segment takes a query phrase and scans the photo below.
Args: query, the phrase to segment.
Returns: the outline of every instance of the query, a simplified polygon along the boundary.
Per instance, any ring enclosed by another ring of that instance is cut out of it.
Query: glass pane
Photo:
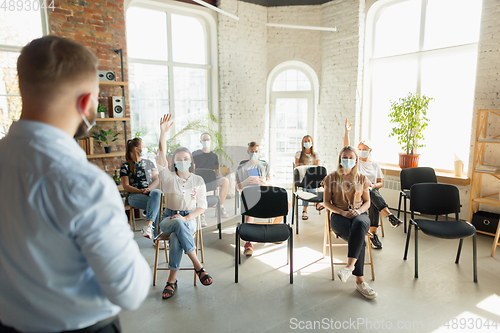
[[[276,149],[276,153],[295,153],[300,147],[302,137],[307,134],[308,99],[304,98],[278,98],[276,101],[276,130],[275,135]]]
[[[410,92],[415,92],[417,77],[417,56],[408,56],[400,58],[394,58],[375,61],[373,63],[371,117],[371,140],[374,147],[372,154],[372,160],[398,164],[398,153],[402,151],[397,142],[397,137],[388,137],[394,125],[390,123],[388,116],[390,112],[390,101],[396,101],[400,98],[405,96]]]
[[[198,19],[192,17],[174,14],[171,15],[172,21],[172,43],[173,61],[177,62],[199,64],[206,64],[206,49],[205,32],[202,25]]]
[[[311,84],[307,76],[301,71],[294,69],[290,69],[285,71],[284,71],[277,76],[274,80],[272,90],[275,91],[311,91]]]
[[[29,10],[1,10],[0,12],[0,20],[1,24],[0,33],[0,44],[3,44],[17,46],[23,46],[32,40],[43,36],[40,9],[28,11]],[[16,9],[19,2],[24,7],[27,2],[16,1],[15,3]],[[9,1],[7,1],[7,7],[9,7]],[[28,2],[32,4],[36,3],[32,1]]]
[[[6,135],[13,121],[18,120],[20,116],[22,104],[18,87],[17,73],[16,64],[19,53],[9,52],[0,52],[0,138]]]
[[[130,63],[129,67],[131,116],[132,136],[140,136],[145,142],[150,151],[155,150],[158,144],[159,136],[159,120],[161,116],[169,112],[168,68],[169,67],[163,66]]]
[[[430,49],[470,43],[478,43],[481,20],[482,0],[428,0],[427,3],[424,49]]]
[[[128,56],[132,58],[137,58],[155,60],[168,60],[167,43],[167,22],[166,13],[158,11],[136,7],[131,7],[127,12],[126,19]]]
[[[208,73],[206,69],[189,68],[181,67],[174,67],[174,84],[175,108],[174,112],[175,122],[175,131],[177,132],[189,125],[193,126],[197,121],[202,120],[203,124],[209,113],[207,93],[207,77]],[[199,132],[196,128],[181,137],[180,143],[192,150],[198,148],[199,144]]]
[[[420,0],[409,0],[384,7],[381,11],[375,23],[374,44],[374,57],[380,57],[398,54],[410,53],[418,51],[419,45],[420,20],[421,4]]]
[[[470,136],[473,110],[474,90],[476,75],[477,48],[468,48],[462,51],[449,51],[433,52],[424,56],[422,60],[422,92],[427,96],[436,99],[429,103],[428,117],[430,121],[429,125],[425,130],[423,143],[427,146],[419,149],[421,165],[427,165],[442,169],[454,170],[454,153],[463,161],[467,169],[470,149]],[[439,147],[432,144],[439,141]]]

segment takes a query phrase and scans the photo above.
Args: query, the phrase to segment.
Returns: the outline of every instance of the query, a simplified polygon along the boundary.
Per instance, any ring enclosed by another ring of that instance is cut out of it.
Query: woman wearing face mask
[[[370,226],[371,239],[371,244],[374,249],[382,249],[382,245],[376,233],[379,223],[379,213],[382,212],[389,220],[393,227],[398,227],[403,222],[390,212],[387,204],[378,190],[383,187],[383,174],[380,167],[377,163],[370,160],[372,146],[369,140],[363,140],[358,144],[359,164],[359,172],[363,175],[367,177],[372,184],[370,188],[370,195],[371,205],[368,212],[371,223]],[[351,126],[346,118],[344,142],[345,147],[349,144],[349,137],[348,137]]]
[[[323,181],[325,185],[324,200],[324,204],[332,213],[331,215],[330,226],[332,230],[348,243],[347,266],[338,272],[339,279],[345,283],[351,275],[356,275],[356,288],[361,294],[367,298],[372,299],[377,297],[377,293],[365,282],[363,276],[365,252],[365,236],[369,228],[370,221],[366,213],[370,205],[370,199],[369,188],[371,184],[369,180],[358,172],[358,157],[354,148],[347,146],[341,150],[336,171],[328,175]]]
[[[141,232],[144,237],[153,239],[153,229],[156,236],[161,195],[161,191],[155,188],[159,185],[159,180],[155,166],[151,160],[141,158],[141,155],[146,149],[143,141],[139,138],[135,138],[127,141],[126,152],[126,162],[121,165],[120,174],[121,183],[125,191],[129,192],[128,202],[132,207],[142,209],[146,211],[146,223]]]
[[[315,165],[319,166],[321,157],[319,153],[314,149],[314,145],[312,137],[309,135],[305,135],[302,140],[302,146],[301,150],[296,152],[295,157],[295,166],[310,165]],[[303,200],[303,205],[302,220],[308,220],[307,207],[308,209],[309,202]],[[325,209],[324,208],[323,204],[317,202],[316,209],[319,210]],[[315,193],[317,191],[314,189],[304,189],[304,191]]]
[[[182,257],[182,250],[189,257],[202,284],[207,286],[212,284],[212,277],[206,272],[196,256],[196,246],[193,237],[197,225],[196,218],[207,209],[206,189],[203,178],[194,174],[194,166],[192,156],[189,150],[184,147],[177,148],[173,153],[171,165],[168,169],[164,147],[166,147],[166,136],[173,124],[170,120],[172,115],[168,114],[161,118],[160,125],[159,165],[166,168],[160,171],[160,177],[165,198],[165,208],[160,224],[160,228],[163,233],[169,236],[169,276],[162,294],[163,299],[171,298],[177,290],[177,281],[176,276],[179,269]]]

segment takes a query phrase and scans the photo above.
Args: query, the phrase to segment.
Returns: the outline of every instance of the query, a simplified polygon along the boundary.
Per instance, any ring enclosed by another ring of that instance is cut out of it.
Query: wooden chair
[[[328,233],[329,242],[327,246],[326,241],[326,233],[325,235],[324,244],[324,248],[323,252],[325,257],[325,252],[326,246],[330,247],[331,270],[332,276],[332,280],[336,279],[335,278],[334,269],[334,265],[341,265],[345,266],[348,264],[345,262],[340,262],[338,263],[333,261],[333,247],[347,247],[348,245],[347,243],[337,244],[339,243],[332,244],[332,234],[335,234],[336,237],[340,239],[340,237],[331,230],[330,225],[330,221],[331,211],[326,208],[325,229]],[[370,238],[371,234],[368,232],[366,236],[365,246],[367,246],[368,251],[368,261],[365,261],[364,265],[369,265],[371,269],[371,276],[373,281],[375,279],[372,253],[370,243]]]
[[[153,286],[157,285],[156,284],[157,278],[157,270],[169,270],[168,265],[169,260],[168,257],[168,252],[169,248],[166,243],[164,249],[167,267],[159,267],[159,252],[160,250],[159,245],[160,241],[168,242],[169,238],[169,235],[162,234],[158,225],[158,235],[154,238],[155,246],[155,259],[153,275]],[[197,228],[193,236],[195,240],[196,252],[197,256],[199,251],[201,255],[201,263],[204,263],[204,255],[201,222],[199,215],[197,218]],[[178,270],[194,270],[194,284],[196,287],[197,281],[197,275],[194,267],[182,267]],[[161,215],[163,211],[164,199],[164,195],[162,192],[161,196],[160,211],[160,222],[161,220]]]
[[[385,235],[384,232],[383,219],[381,211],[379,214],[379,226],[381,229],[382,237],[386,236]]]

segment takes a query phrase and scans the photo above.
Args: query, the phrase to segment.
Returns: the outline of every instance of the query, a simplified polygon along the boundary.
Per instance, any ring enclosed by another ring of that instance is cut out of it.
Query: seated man
[[[203,133],[200,138],[200,141],[203,147],[202,149],[197,150],[192,153],[196,169],[210,169],[215,171],[217,178],[218,184],[221,188],[220,192],[221,208],[221,217],[227,218],[228,216],[226,209],[225,210],[224,204],[228,191],[229,187],[229,183],[228,179],[219,175],[219,163],[218,156],[210,150],[212,141],[211,137],[209,133]],[[207,225],[204,213],[200,216],[201,220],[201,223],[203,227]]]
[[[236,181],[238,189],[240,190],[247,186],[258,185],[270,185],[270,168],[269,163],[259,160],[260,149],[258,143],[252,141],[248,145],[248,153],[250,158],[247,162],[240,164],[236,172]],[[250,257],[253,253],[253,246],[250,242],[246,242],[244,249],[244,254]],[[284,217],[276,217],[272,223],[281,223]],[[247,217],[246,222],[253,222],[253,217]]]

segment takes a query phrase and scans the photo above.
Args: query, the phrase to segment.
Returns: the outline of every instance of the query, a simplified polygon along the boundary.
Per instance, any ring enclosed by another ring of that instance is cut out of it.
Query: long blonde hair
[[[313,160],[312,164],[315,165],[316,163],[316,156],[314,150],[314,142],[312,136],[308,135],[306,135],[302,138],[301,145],[301,149],[302,147],[301,153],[299,159],[299,163],[300,165],[304,165],[308,164],[306,161],[307,157],[305,152],[304,141],[306,138],[310,138],[311,140],[312,145],[310,149],[311,149],[311,155]]]
[[[353,175],[353,179],[352,183],[356,184],[360,182],[361,180],[361,176],[358,170],[358,164],[359,158],[356,149],[351,146],[346,146],[341,149],[341,150],[339,154],[338,161],[337,170],[334,175],[334,178],[336,182],[340,182],[343,178],[341,171],[343,168],[341,165],[341,157],[344,151],[349,150],[353,152],[355,154],[356,158],[356,165],[352,168],[351,173]]]

